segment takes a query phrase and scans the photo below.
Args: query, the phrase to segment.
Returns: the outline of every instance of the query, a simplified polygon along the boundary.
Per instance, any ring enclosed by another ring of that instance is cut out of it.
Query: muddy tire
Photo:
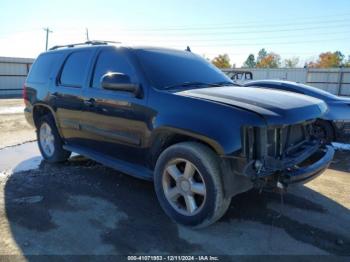
[[[42,155],[45,160],[52,163],[62,162],[67,160],[72,153],[63,149],[63,142],[59,134],[54,120],[51,115],[44,115],[39,119],[37,127],[37,139],[39,148]]]
[[[193,142],[184,142],[172,146],[168,148],[162,153],[158,159],[155,170],[154,184],[156,193],[161,206],[167,215],[176,222],[183,225],[193,227],[204,227],[213,223],[222,217],[227,210],[231,202],[231,198],[225,198],[223,188],[221,170],[218,156],[208,147],[199,143]]]

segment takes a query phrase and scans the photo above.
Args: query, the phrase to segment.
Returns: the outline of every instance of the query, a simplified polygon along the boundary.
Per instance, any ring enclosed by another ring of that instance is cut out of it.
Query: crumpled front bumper
[[[280,188],[281,184],[285,187],[291,184],[301,183],[305,183],[315,178],[323,173],[329,166],[334,156],[335,152],[333,146],[315,144],[303,153],[299,153],[297,158],[293,155],[291,159],[285,159],[285,161],[277,161],[270,158],[267,162],[264,163],[263,171],[257,171],[255,167],[256,161],[247,162],[245,158],[235,157],[237,158],[223,158],[222,164],[225,193],[226,195],[231,197],[239,193],[244,192],[254,187],[259,189],[270,190],[275,190],[276,188]]]
[[[311,162],[302,167],[295,168],[293,169],[287,170],[283,173],[281,181],[284,184],[305,183],[315,178],[321,174],[327,169],[331,162],[333,158],[335,152],[334,148],[330,146],[326,146],[320,153],[321,157],[314,161],[310,160],[307,162]]]

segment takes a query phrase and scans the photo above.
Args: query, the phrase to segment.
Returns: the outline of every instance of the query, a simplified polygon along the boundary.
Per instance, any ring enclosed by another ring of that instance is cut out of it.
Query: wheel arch
[[[189,131],[171,127],[163,127],[154,131],[154,134],[151,136],[150,141],[151,149],[150,147],[151,167],[153,169],[161,153],[167,148],[173,145],[181,142],[192,141],[200,143],[207,146],[217,154],[222,155],[225,153],[223,147],[219,143],[212,139],[208,137],[195,133]]]
[[[63,137],[62,136],[58,123],[55,112],[54,111],[51,107],[46,104],[42,103],[38,103],[33,106],[33,121],[35,125],[35,127],[38,127],[39,119],[43,116],[47,114],[50,114],[53,118],[57,129],[61,137]]]
[[[336,129],[336,128],[333,121],[332,120],[324,119],[317,119],[315,123],[317,125],[328,125],[328,126],[331,130],[332,134],[333,138],[332,136],[332,141],[335,141],[337,139],[338,135]]]

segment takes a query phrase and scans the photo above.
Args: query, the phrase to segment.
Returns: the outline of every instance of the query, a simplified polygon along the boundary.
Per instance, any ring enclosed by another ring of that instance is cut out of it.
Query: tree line
[[[297,67],[299,63],[299,57],[294,57],[282,60],[280,55],[273,52],[269,52],[263,48],[258,53],[257,57],[253,54],[249,54],[245,62],[243,63],[242,68],[293,68]],[[350,67],[350,54],[347,59],[344,54],[339,51],[333,52],[327,52],[321,53],[316,61],[312,61],[305,63],[304,67],[317,68],[329,68],[346,67]],[[227,54],[220,54],[211,61],[214,65],[220,68],[228,68],[235,67],[235,64],[231,65],[230,59]]]

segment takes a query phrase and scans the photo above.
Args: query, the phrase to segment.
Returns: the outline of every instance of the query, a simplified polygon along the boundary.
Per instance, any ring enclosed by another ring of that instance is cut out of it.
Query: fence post
[[[340,68],[339,71],[338,84],[338,88],[337,95],[339,96],[341,94],[341,90],[343,77],[343,68]]]
[[[306,72],[305,76],[306,76],[304,83],[307,84],[308,82],[309,72],[309,68],[307,67],[305,68]]]

